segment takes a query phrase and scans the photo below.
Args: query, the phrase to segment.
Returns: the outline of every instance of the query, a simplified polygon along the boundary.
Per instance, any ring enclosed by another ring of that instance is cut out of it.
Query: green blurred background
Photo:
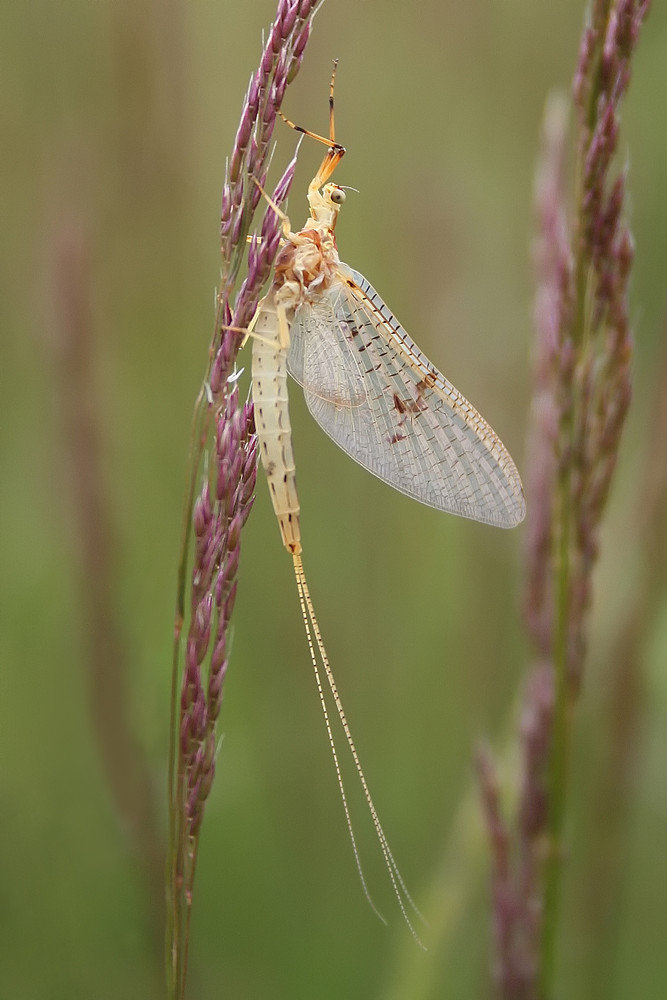
[[[122,637],[115,658],[128,669],[127,712],[155,797],[155,826],[164,835],[170,662],[176,565],[192,405],[205,367],[217,280],[219,196],[244,94],[274,2],[78,2],[4,5],[0,59],[3,158],[0,312],[2,327],[2,633],[0,995],[13,999],[162,997],[158,890],[110,791],[99,740],[112,707],[91,709],[89,595],[97,581],[79,556],[81,508],[73,492],[66,426],[76,426],[80,389],[64,351],[67,267],[81,254],[73,281],[94,353],[88,400],[102,429],[102,472],[113,559],[108,604]],[[315,426],[294,390],[293,417],[307,572],[334,668],[378,808],[403,875],[430,922],[427,955],[416,949],[391,897],[370,822],[351,773],[348,782],[358,839],[373,894],[391,921],[385,928],[366,905],[354,867],[302,632],[290,568],[260,474],[256,507],[244,535],[217,779],[205,817],[193,916],[191,996],[249,998],[478,998],[490,995],[488,859],[475,800],[472,759],[477,740],[487,736],[504,757],[510,798],[519,693],[531,657],[520,619],[523,528],[508,533],[438,514],[394,493],[348,460]],[[286,114],[314,130],[326,129],[330,61],[338,56],[337,134],[349,151],[336,179],[354,186],[337,231],[341,256],[370,279],[427,354],[484,413],[525,471],[532,329],[532,188],[543,104],[550,90],[570,85],[583,17],[582,3],[486,2],[398,5],[372,0],[330,0],[318,14],[302,70],[284,101]],[[646,469],[662,470],[665,443],[650,434],[662,377],[667,249],[667,13],[657,4],[642,34],[621,139],[622,161],[630,161],[630,207],[637,247],[631,306],[637,339],[635,403],[626,433],[596,576],[589,665],[577,720],[558,981],[560,998],[662,998],[667,994],[666,601],[658,554],[665,538],[642,535]],[[294,223],[306,216],[305,189],[322,151],[304,143],[289,206]],[[292,155],[296,137],[278,125],[274,178]],[[618,658],[623,637],[634,622],[626,698]],[[611,690],[621,691],[624,712],[614,715]]]

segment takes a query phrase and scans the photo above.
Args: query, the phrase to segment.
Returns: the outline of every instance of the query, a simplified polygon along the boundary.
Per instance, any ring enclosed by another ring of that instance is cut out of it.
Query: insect
[[[335,140],[333,92],[336,64],[331,78],[329,138],[285,122],[329,148],[307,191],[310,215],[301,231],[292,232],[288,218],[273,204],[283,223],[284,244],[277,255],[272,285],[257,309],[248,332],[253,336],[252,389],[260,454],[284,545],[292,556],[303,620],[354,853],[364,892],[375,910],[361,868],[319,669],[322,664],[372,817],[395,892],[404,917],[416,937],[405,906],[412,903],[397,868],[371,798],[323,644],[303,568],[300,517],[288,406],[287,373],[301,384],[311,414],[329,436],[363,467],[400,491],[430,506],[505,528],[516,526],[526,515],[522,484],[513,460],[491,427],[423,354],[366,279],[339,259],[334,232],[346,190],[329,180],[346,150]]]

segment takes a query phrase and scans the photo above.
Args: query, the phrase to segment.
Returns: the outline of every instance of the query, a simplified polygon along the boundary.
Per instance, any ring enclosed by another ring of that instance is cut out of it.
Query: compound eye
[[[346,197],[345,193],[343,189],[339,187],[334,187],[331,192],[330,197],[332,202],[337,205],[341,205],[345,202]]]

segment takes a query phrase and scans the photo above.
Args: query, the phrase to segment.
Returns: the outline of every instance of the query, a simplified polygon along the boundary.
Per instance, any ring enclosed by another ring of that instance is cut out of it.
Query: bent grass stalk
[[[546,112],[542,155],[537,180],[538,242],[533,424],[528,484],[525,621],[536,651],[536,664],[527,684],[522,729],[523,778],[513,833],[515,844],[499,807],[495,770],[488,754],[479,757],[479,774],[492,853],[497,982],[502,998],[548,998],[554,995],[555,962],[573,718],[584,670],[593,570],[598,554],[599,529],[616,464],[622,430],[630,401],[632,343],[627,304],[629,275],[633,257],[632,237],[622,214],[627,174],[615,172],[620,106],[629,84],[631,61],[651,0],[595,0],[583,33],[571,97],[576,119],[576,159],[572,209],[568,207],[564,180],[567,110],[563,101],[550,101]]]
[[[583,36],[573,90],[578,133],[575,184],[575,220],[572,228],[570,283],[563,290],[559,346],[560,361],[554,369],[554,388],[561,400],[555,454],[557,465],[553,527],[555,562],[555,616],[552,654],[555,679],[555,703],[548,780],[548,828],[550,847],[546,861],[541,956],[541,993],[547,997],[552,991],[563,850],[563,825],[567,794],[572,716],[580,688],[586,648],[587,613],[591,604],[592,570],[598,554],[598,531],[611,483],[631,394],[632,337],[627,312],[628,281],[633,255],[632,237],[622,215],[626,175],[613,176],[613,160],[618,144],[620,105],[630,81],[630,63],[650,1],[622,0],[614,3],[597,1]]]
[[[221,205],[221,278],[216,297],[216,316],[206,372],[194,411],[189,453],[189,471],[181,533],[172,663],[169,786],[170,836],[166,878],[167,902],[166,955],[168,991],[171,999],[185,996],[191,909],[200,831],[206,802],[214,778],[217,741],[216,730],[227,663],[227,630],[235,599],[241,530],[253,505],[256,468],[256,445],[252,405],[240,404],[232,373],[242,338],[236,331],[247,326],[255,311],[261,288],[268,278],[280,241],[280,223],[273,210],[266,211],[259,236],[250,240],[246,273],[238,288],[250,227],[261,196],[258,183],[266,185],[271,137],[287,85],[295,78],[302,60],[316,6],[314,0],[279,0],[276,15],[245,99],[233,149],[227,165]],[[272,201],[283,208],[294,176],[294,158],[273,192]],[[184,653],[182,637],[187,618],[188,628]]]

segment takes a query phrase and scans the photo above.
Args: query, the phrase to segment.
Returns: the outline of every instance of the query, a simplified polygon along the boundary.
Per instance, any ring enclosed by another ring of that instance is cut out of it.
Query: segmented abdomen
[[[252,393],[255,411],[255,420],[261,459],[265,472],[274,509],[279,522],[283,543],[290,553],[301,553],[300,528],[300,509],[296,486],[295,469],[288,404],[286,350],[281,349],[278,311],[273,297],[267,296],[259,305],[253,329],[252,371]]]

